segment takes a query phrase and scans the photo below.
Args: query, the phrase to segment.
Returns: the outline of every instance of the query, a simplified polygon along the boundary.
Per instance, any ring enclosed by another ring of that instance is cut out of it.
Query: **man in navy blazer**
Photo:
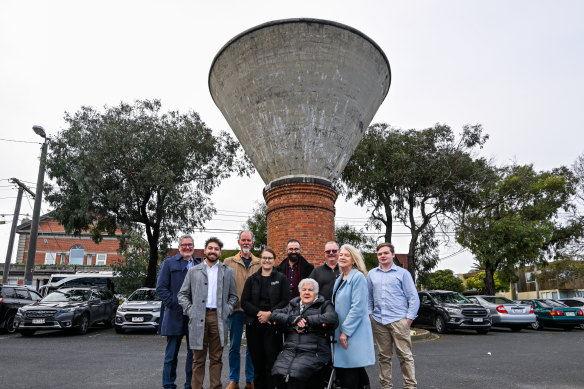
[[[164,260],[159,273],[156,290],[162,302],[159,331],[161,335],[167,338],[162,377],[162,387],[176,389],[176,371],[178,360],[178,355],[183,336],[187,336],[187,340],[185,372],[186,376],[184,388],[191,389],[193,354],[189,347],[188,328],[188,317],[183,315],[183,311],[177,300],[177,295],[182,285],[189,268],[201,262],[193,257],[194,249],[194,242],[191,235],[182,235],[179,240],[179,253]]]

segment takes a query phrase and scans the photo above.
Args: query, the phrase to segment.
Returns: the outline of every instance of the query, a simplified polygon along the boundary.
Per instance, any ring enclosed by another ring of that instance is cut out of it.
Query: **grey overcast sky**
[[[392,84],[388,95],[372,122],[386,122],[396,127],[423,129],[438,122],[450,125],[457,133],[464,124],[482,124],[490,139],[481,154],[500,163],[533,163],[538,171],[572,163],[583,151],[582,138],[584,74],[584,1],[413,1],[256,1],[123,1],[1,0],[0,9],[0,212],[6,224],[0,225],[0,262],[5,258],[17,191],[6,179],[16,177],[35,188],[41,140],[30,127],[41,124],[51,136],[64,127],[63,113],[76,111],[83,105],[100,108],[138,99],[161,98],[165,110],[196,110],[212,130],[230,130],[210,96],[207,84],[208,71],[215,54],[229,39],[249,28],[271,20],[304,17],[326,19],[346,24],[368,35],[385,51],[392,68]],[[216,230],[238,230],[262,196],[263,183],[257,174],[250,179],[232,178],[216,191],[213,197],[219,215],[207,225],[208,231],[196,234],[196,246],[211,234],[223,238],[227,248],[236,248],[236,234]],[[466,252],[456,254],[461,248],[453,244],[442,247],[441,256],[447,258],[438,267],[466,273],[472,264],[472,256]],[[337,200],[337,221],[361,227],[367,215],[365,211],[341,199]],[[33,199],[23,199],[21,215],[32,214]],[[395,238],[398,252],[407,252],[407,239]],[[42,213],[50,210],[44,203]]]

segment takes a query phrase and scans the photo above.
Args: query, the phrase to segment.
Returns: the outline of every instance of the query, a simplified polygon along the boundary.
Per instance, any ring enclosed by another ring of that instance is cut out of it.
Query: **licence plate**
[[[483,318],[473,318],[473,322],[483,322]]]
[[[142,317],[132,317],[132,322],[143,322],[144,320],[144,318]]]
[[[566,312],[566,316],[575,316],[575,312]]]
[[[32,319],[32,324],[45,324],[45,319],[43,318],[40,318],[36,319]]]

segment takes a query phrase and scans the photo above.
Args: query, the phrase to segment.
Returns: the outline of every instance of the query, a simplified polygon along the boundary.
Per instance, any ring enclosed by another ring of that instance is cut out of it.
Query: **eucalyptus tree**
[[[83,107],[73,114],[65,113],[66,128],[50,141],[51,153],[47,160],[47,173],[54,183],[46,187],[47,199],[55,209],[55,216],[68,232],[79,234],[83,230],[90,230],[94,241],[100,241],[105,234],[111,234],[119,228],[126,230],[137,224],[144,228],[149,247],[148,272],[144,286],[155,286],[159,246],[165,246],[181,232],[190,232],[202,227],[215,211],[210,196],[220,183],[234,171],[240,174],[249,173],[252,167],[242,153],[239,143],[224,131],[215,136],[195,112],[180,113],[176,111],[162,113],[160,100],[138,100],[133,104],[125,103],[99,111],[91,107]]]
[[[449,126],[440,124],[421,130],[403,130],[395,129],[386,124],[377,124],[370,127],[343,172],[341,179],[345,186],[347,198],[355,198],[358,205],[366,206],[370,213],[370,223],[378,228],[385,227],[385,241],[392,241],[394,223],[400,223],[407,227],[410,237],[408,248],[408,268],[415,280],[415,271],[426,273],[438,263],[437,236],[451,215],[466,207],[468,203],[474,201],[477,188],[493,177],[492,169],[487,159],[475,157],[475,151],[483,146],[488,138],[480,125],[465,126],[458,139]]]

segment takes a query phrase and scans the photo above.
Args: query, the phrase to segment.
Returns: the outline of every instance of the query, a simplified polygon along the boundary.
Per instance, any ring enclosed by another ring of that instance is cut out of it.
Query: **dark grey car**
[[[32,304],[19,308],[15,318],[15,328],[24,336],[31,336],[38,330],[74,330],[80,334],[85,334],[90,326],[97,323],[102,323],[109,327],[113,326],[116,310],[120,302],[109,290],[100,288],[63,288],[49,294],[41,300]]]

